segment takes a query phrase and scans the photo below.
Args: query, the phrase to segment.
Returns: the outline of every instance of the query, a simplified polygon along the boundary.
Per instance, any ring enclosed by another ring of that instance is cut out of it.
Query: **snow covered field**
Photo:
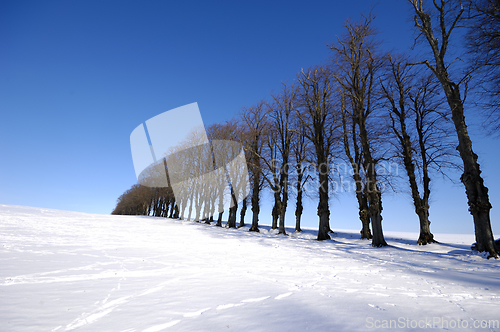
[[[434,235],[442,243],[421,247],[415,245],[417,234],[386,233],[386,238],[391,247],[378,249],[359,239],[357,231],[337,231],[333,241],[315,242],[315,231],[309,230],[299,236],[275,236],[264,227],[260,234],[239,230],[230,230],[192,222],[148,217],[98,215],[24,207],[0,205],[0,331],[215,331],[351,331],[388,330],[385,325],[397,330],[457,330],[459,326],[470,331],[500,331],[500,261],[488,260],[470,251],[473,235]]]

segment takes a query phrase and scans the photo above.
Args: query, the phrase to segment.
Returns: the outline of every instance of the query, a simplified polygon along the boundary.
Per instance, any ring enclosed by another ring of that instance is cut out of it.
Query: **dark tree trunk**
[[[314,150],[318,175],[319,185],[318,191],[319,197],[317,212],[319,219],[319,223],[317,240],[320,241],[330,239],[329,232],[331,232],[329,218],[330,214],[329,207],[329,199],[328,184],[329,172],[328,159],[330,155],[332,145],[336,138],[334,133],[338,124],[335,111],[332,107],[332,103],[331,99],[333,93],[332,74],[326,67],[320,67],[305,73],[302,70],[299,76],[299,81],[302,87],[303,102],[305,106],[304,112],[308,113],[309,119],[309,123],[303,122],[308,133],[307,137],[314,146]]]
[[[369,240],[373,238],[370,227],[370,220],[369,216],[368,203],[366,195],[365,196],[363,192],[356,194],[358,200],[359,210],[359,217],[361,221],[362,225],[362,229],[360,232],[361,235],[361,239],[367,239]]]
[[[170,204],[170,213],[169,218],[173,218],[175,206],[176,206],[175,202],[175,198],[172,198]]]
[[[373,229],[372,247],[373,246],[377,247],[388,246],[384,238],[382,227],[382,218],[381,213],[382,209],[381,196],[379,189],[375,185],[376,195],[370,194],[369,197],[372,196],[372,201],[369,205],[370,216]]]
[[[429,208],[430,186],[429,187],[430,179],[428,169],[429,162],[427,156],[427,148],[425,144],[423,121],[417,112],[417,129],[422,160],[423,180],[423,185],[424,193],[418,204],[415,205],[416,211],[419,217],[420,225],[420,234],[417,243],[420,245],[425,245],[429,243],[435,243],[434,237],[430,230],[429,212]],[[417,195],[418,197],[418,189],[415,185]]]
[[[252,197],[251,196],[252,210],[252,225],[249,231],[259,232],[258,224],[259,220],[260,206],[260,165],[258,157],[254,157],[253,174]]]
[[[166,218],[168,218],[168,217],[170,202],[171,199],[170,198],[166,198],[165,201],[163,214],[162,216]]]
[[[244,219],[246,214],[247,206],[247,197],[245,197],[242,202],[242,207],[240,213],[240,221],[238,229],[239,228],[244,227],[245,225]]]
[[[158,197],[156,201],[155,211],[154,215],[157,217],[160,217],[162,212],[163,199],[162,198],[159,194],[159,192],[158,187],[155,191],[155,193]]]
[[[473,151],[471,141],[468,133],[463,110],[463,106],[458,88],[454,83],[449,83],[445,85],[445,90],[450,107],[452,111],[452,118],[457,132],[459,143],[457,148],[463,161],[464,169],[461,180],[465,187],[468,200],[469,210],[473,217],[476,237],[477,250],[481,252],[488,252],[491,257],[499,258],[495,245],[490,218],[490,210],[492,207],[489,200],[488,191],[481,176],[480,166],[477,161],[478,157]]]
[[[426,207],[424,206],[423,208],[417,211],[418,217],[419,215],[420,227],[420,233],[419,238],[417,242],[420,245],[425,245],[431,243],[435,243],[434,237],[432,233],[430,231],[430,226],[429,228],[430,222],[428,216],[428,206]]]
[[[288,155],[284,156],[284,160],[280,176],[281,200],[279,212],[279,230],[278,234],[282,234],[286,235],[285,224],[285,216],[287,207],[288,199],[288,174],[289,170],[288,161]]]
[[[301,164],[298,164],[297,170],[298,172],[297,182],[296,187],[297,191],[296,208],[295,213],[296,219],[295,232],[301,232],[301,218],[303,210],[302,197],[303,199],[302,185],[303,173]]]
[[[270,227],[274,230],[277,229],[278,225],[279,212],[280,208],[280,203],[279,190],[277,193],[277,190],[273,190],[274,192],[274,205],[272,211],[272,227]]]
[[[356,118],[353,112],[352,119],[352,126],[350,131],[350,135],[352,139],[354,151],[354,157],[352,156],[350,148],[349,138],[347,130],[346,106],[342,103],[342,120],[343,130],[344,150],[353,170],[353,180],[355,181],[356,189],[356,198],[358,203],[359,217],[362,224],[362,228],[360,232],[361,236],[361,239],[372,239],[372,236],[370,228],[370,221],[367,198],[363,187],[362,180],[360,175],[361,155],[357,141],[356,132]]]
[[[319,225],[318,236],[317,240],[326,240],[330,239],[329,232],[330,232],[329,217],[330,213],[329,209],[328,194],[328,166],[326,162],[326,158],[318,157],[319,162],[319,180],[320,184],[319,193],[318,214],[319,218]]]
[[[366,165],[365,169],[367,178],[366,189],[369,210],[369,214],[372,225],[373,231],[372,246],[378,247],[387,246],[387,244],[384,238],[382,227],[382,218],[381,213],[382,211],[381,194],[377,185],[377,176],[375,168],[375,162],[372,157],[368,140],[368,135],[365,127],[364,118],[360,116],[358,121],[361,146],[363,151],[363,155]],[[361,109],[362,113],[365,110]]]
[[[395,103],[393,106],[393,114],[398,117],[400,132],[396,128],[393,122],[393,129],[398,138],[405,168],[408,178],[411,190],[415,211],[419,218],[420,226],[420,234],[417,243],[420,245],[425,245],[429,243],[436,242],[433,237],[433,234],[430,232],[429,209],[428,201],[430,193],[428,170],[428,166],[427,154],[424,137],[422,122],[417,109],[416,125],[419,142],[422,161],[424,193],[422,198],[420,196],[415,173],[415,167],[412,156],[412,146],[409,134],[408,134],[405,121],[406,117],[406,113],[403,102],[400,102],[400,109],[396,110]]]
[[[228,221],[226,225],[226,228],[236,228],[237,210],[237,204],[234,205],[234,206],[229,209],[229,214]]]
[[[216,226],[221,227],[222,227],[222,223],[223,211],[222,211],[220,212],[219,213],[218,218],[216,224]]]
[[[222,227],[222,218],[224,210],[224,197],[222,188],[218,188],[218,210],[219,212],[217,221],[216,226],[221,227]]]
[[[252,196],[252,225],[249,231],[259,232],[259,230],[258,226],[260,209],[259,203],[259,194],[254,192]]]
[[[233,205],[230,209],[229,207],[229,213],[228,222],[226,226],[228,228],[236,228],[236,224],[237,214],[238,204],[237,202],[235,193],[233,188],[232,187],[230,188],[231,192],[231,197]]]
[[[285,218],[287,203],[288,196],[286,192],[283,192],[283,200],[281,204],[280,210],[279,221],[279,230],[278,234],[282,234],[287,235],[286,233],[285,226]]]
[[[179,208],[177,204],[176,204],[174,208],[174,214],[173,218],[175,219],[179,219],[180,218],[179,213]]]

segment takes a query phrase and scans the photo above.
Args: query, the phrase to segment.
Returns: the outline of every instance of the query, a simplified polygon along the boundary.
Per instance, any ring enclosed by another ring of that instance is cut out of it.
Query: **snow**
[[[500,261],[488,260],[469,249],[475,236],[434,234],[441,243],[424,246],[416,246],[417,234],[386,232],[386,239],[390,247],[372,248],[369,241],[359,239],[358,231],[336,230],[332,241],[315,241],[315,230],[309,230],[288,236],[279,236],[264,226],[261,233],[249,233],[247,227],[239,230],[222,228],[193,222],[151,217],[99,215],[25,207],[0,205],[0,330],[5,331],[231,331],[363,331],[374,329],[419,330],[419,325],[427,330],[456,330],[457,325],[465,330],[500,331]]]

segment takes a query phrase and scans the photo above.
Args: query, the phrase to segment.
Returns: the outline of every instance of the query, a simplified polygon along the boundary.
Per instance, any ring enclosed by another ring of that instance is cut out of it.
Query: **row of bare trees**
[[[346,21],[343,34],[330,44],[331,57],[327,64],[301,70],[292,84],[283,83],[280,91],[272,94],[268,100],[263,100],[242,109],[239,118],[207,127],[209,140],[229,140],[238,142],[243,146],[250,178],[249,192],[237,189],[237,183],[229,182],[230,192],[219,192],[220,203],[227,194],[234,203],[229,211],[227,227],[236,227],[236,212],[241,201],[240,226],[243,226],[249,197],[253,220],[249,231],[258,231],[262,190],[269,189],[273,198],[272,227],[285,235],[285,218],[291,196],[295,197],[295,231],[300,232],[304,198],[314,196],[318,199],[318,240],[330,239],[330,197],[339,191],[336,180],[345,185],[344,176],[350,177],[349,191],[357,198],[362,239],[372,239],[372,246],[387,246],[382,229],[382,200],[384,188],[397,186],[398,180],[406,177],[420,225],[419,245],[435,242],[430,226],[429,215],[432,176],[445,175],[449,169],[461,169],[471,214],[474,220],[478,250],[489,252],[491,257],[498,257],[489,216],[491,206],[467,129],[464,115],[465,99],[473,73],[485,73],[484,80],[492,72],[498,73],[499,23],[498,0],[481,0],[468,2],[437,0],[428,3],[422,0],[408,0],[415,16],[415,27],[423,41],[422,50],[429,50],[429,59],[414,59],[411,55],[388,53],[381,50],[373,25],[373,17],[369,16],[358,22]],[[115,214],[151,214],[166,217],[168,208],[171,216],[184,217],[182,202],[176,202],[170,189],[159,191],[135,186],[120,197]],[[446,57],[452,32],[459,26],[468,26],[468,41],[470,65],[459,67],[460,73],[452,71]],[[489,81],[481,85],[491,108],[487,115],[498,119],[498,86]],[[386,171],[388,163],[395,163],[405,170],[403,176]],[[335,166],[343,163],[349,166],[343,174]],[[220,208],[216,225],[221,226],[222,212]],[[208,222],[214,221],[208,212],[203,217]],[[136,199],[142,193],[144,200]]]
[[[111,213],[115,215],[149,215],[159,217],[179,218],[179,213],[172,190],[169,188],[151,188],[137,184],[135,184],[118,198],[116,207]]]

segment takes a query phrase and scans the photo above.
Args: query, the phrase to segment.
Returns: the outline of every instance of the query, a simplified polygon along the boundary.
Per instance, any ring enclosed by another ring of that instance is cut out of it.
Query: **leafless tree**
[[[323,240],[330,239],[329,232],[331,231],[329,220],[330,213],[329,206],[329,163],[333,146],[338,140],[338,129],[340,121],[338,114],[335,108],[334,97],[334,84],[331,71],[325,66],[317,66],[306,71],[302,70],[298,75],[299,89],[298,95],[299,101],[299,107],[295,113],[304,129],[303,134],[311,143],[314,148],[314,162],[317,171],[319,183],[319,187],[318,191],[319,195],[318,211],[319,221],[318,240]]]
[[[396,154],[403,164],[407,174],[416,214],[418,215],[420,223],[420,235],[417,243],[421,245],[436,242],[430,230],[429,211],[429,200],[431,192],[430,183],[431,179],[430,174],[431,169],[441,172],[449,168],[458,168],[454,146],[456,142],[452,138],[451,120],[448,114],[441,106],[443,101],[439,94],[437,81],[433,74],[424,75],[418,72],[416,66],[411,66],[408,57],[388,54],[387,77],[381,82],[384,97],[387,101],[387,106],[390,116],[389,127],[394,136]]]
[[[376,116],[374,112],[377,108],[375,107],[377,78],[383,63],[381,57],[376,54],[376,45],[373,38],[375,31],[371,26],[374,18],[370,16],[358,23],[354,23],[347,19],[345,25],[346,33],[339,38],[337,43],[328,45],[333,52],[334,65],[337,70],[335,76],[342,90],[347,97],[347,104],[351,110],[352,122],[358,127],[354,131],[359,140],[364,168],[366,175],[366,183],[365,188],[368,204],[368,209],[373,231],[372,245],[378,247],[387,245],[383,235],[381,210],[382,212],[381,193],[377,179],[376,166],[380,160],[381,156],[375,157],[374,150],[373,138],[369,133],[380,121],[374,121]],[[361,195],[357,195],[360,208],[360,218],[365,207],[363,202],[359,200]],[[354,168],[359,170],[361,165],[355,162]],[[366,222],[362,220],[365,229]],[[369,235],[366,230],[365,236]]]
[[[464,17],[464,8],[461,1],[451,0],[434,0],[431,8],[424,6],[424,0],[408,0],[412,7],[415,14],[414,19],[416,28],[426,40],[432,52],[433,61],[425,60],[417,63],[426,65],[439,80],[447,99],[458,138],[458,150],[462,159],[464,172],[461,179],[465,186],[469,208],[474,220],[477,250],[481,252],[488,252],[491,257],[499,258],[494,242],[490,219],[490,212],[491,206],[487,188],[484,184],[479,165],[477,161],[478,157],[472,149],[472,143],[468,132],[464,114],[464,101],[462,97],[461,88],[466,92],[463,79],[458,81],[452,79],[449,74],[450,63],[445,62],[445,56],[448,50],[451,35],[457,25]],[[432,25],[437,23],[437,29]],[[439,34],[437,38],[434,33]]]
[[[260,156],[262,152],[264,141],[264,137],[268,128],[267,115],[268,110],[264,101],[261,101],[254,105],[254,106],[243,108],[241,114],[242,124],[246,126],[248,131],[246,138],[242,143],[249,156],[248,165],[251,181],[251,186],[252,196],[251,200],[252,206],[252,224],[250,231],[260,232],[258,227],[260,208],[260,193],[263,185],[262,174],[261,160]]]
[[[262,134],[263,144],[263,148],[261,152],[258,156],[260,159],[260,163],[262,172],[261,174],[264,181],[267,186],[271,191],[273,196],[274,202],[271,215],[272,219],[271,227],[273,230],[278,228],[278,223],[281,207],[280,169],[279,151],[278,147],[279,135],[276,129],[276,123],[271,120],[270,116],[273,111],[273,107],[267,102],[265,106],[268,117],[267,130]]]
[[[207,129],[209,140],[210,138],[213,153],[212,160],[215,171],[213,182],[218,183],[228,183],[229,192],[225,191],[226,186],[215,185],[216,188],[212,188],[209,196],[213,197],[217,202],[219,214],[216,225],[221,226],[226,197],[229,195],[231,202],[229,210],[228,222],[225,227],[236,228],[238,202],[243,200],[246,195],[246,188],[241,187],[246,182],[241,176],[246,176],[246,172],[239,172],[234,166],[227,168],[226,165],[230,164],[233,158],[237,156],[240,152],[240,142],[242,138],[240,133],[241,127],[237,120],[233,119],[221,124],[213,124]]]
[[[496,0],[466,0],[468,12],[468,19],[466,23],[468,28],[468,32],[466,42],[471,60],[469,69],[475,73],[473,76],[474,82],[479,88],[477,102],[484,109],[486,116],[485,124],[492,134],[498,136],[500,135],[500,1]]]
[[[352,168],[352,175],[356,187],[355,191],[358,204],[359,213],[359,217],[362,224],[361,235],[361,239],[372,239],[372,234],[370,228],[370,218],[369,214],[367,193],[365,189],[366,187],[366,177],[363,177],[361,166],[365,165],[363,159],[362,150],[359,143],[359,131],[357,130],[355,114],[349,111],[347,94],[343,94],[340,99],[341,101],[342,121],[343,131],[343,143],[346,156]]]
[[[169,203],[175,200],[171,188],[152,188],[140,185],[141,184],[135,184],[118,198],[116,207],[111,213],[115,215],[148,215],[160,217],[167,217],[168,207]]]
[[[218,215],[216,223],[216,226],[222,227],[222,219],[224,210],[224,206],[225,194],[223,190],[218,190],[216,194],[213,196],[214,200],[213,205],[211,208],[213,215],[216,209],[218,210]],[[226,133],[227,129],[224,124],[217,123],[210,125],[207,129],[207,133],[208,139],[212,142],[224,139],[227,135]],[[217,169],[216,160],[214,154],[211,159],[215,169]],[[218,173],[219,176],[222,176],[222,174]]]
[[[283,82],[283,88],[281,92],[272,95],[273,102],[268,105],[269,126],[265,138],[265,149],[259,156],[267,172],[263,172],[263,177],[267,182],[273,193],[275,203],[274,204],[272,215],[272,227],[274,230],[277,226],[277,221],[279,218],[279,227],[278,234],[282,234],[286,235],[285,226],[285,216],[288,200],[289,171],[289,164],[293,134],[291,124],[292,112],[296,111],[297,95],[297,89],[294,85],[288,86]]]
[[[293,123],[292,127],[295,134],[293,139],[291,148],[293,157],[294,170],[291,174],[295,185],[292,192],[296,194],[296,202],[295,215],[296,219],[295,226],[295,232],[301,232],[301,220],[303,209],[304,188],[306,184],[311,178],[308,173],[310,164],[308,163],[310,152],[310,142],[305,138],[306,131],[304,123],[301,122],[296,113],[292,113],[292,117]]]

